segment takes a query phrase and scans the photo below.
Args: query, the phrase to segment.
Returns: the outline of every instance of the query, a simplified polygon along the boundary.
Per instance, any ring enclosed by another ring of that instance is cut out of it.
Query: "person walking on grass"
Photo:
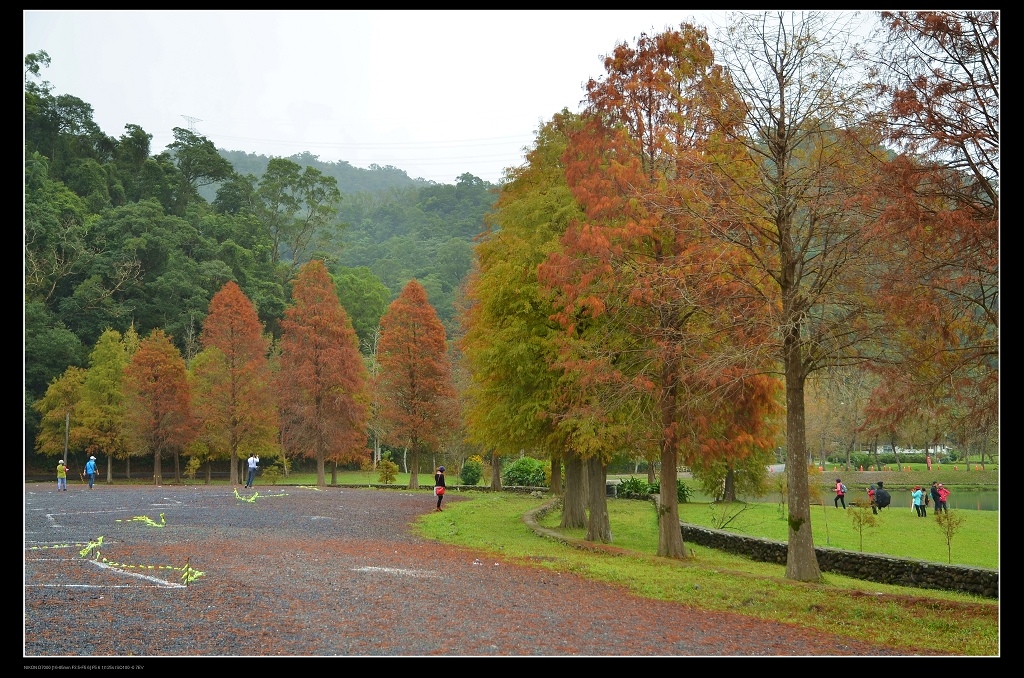
[[[837,478],[835,488],[836,498],[835,496],[834,503],[835,507],[838,508],[841,501],[844,510],[846,509],[845,498],[847,490],[846,486],[842,483],[841,479]]]
[[[67,468],[63,459],[58,461],[57,470],[57,479],[58,491],[67,491]]]
[[[85,466],[85,473],[88,477],[89,488],[93,489],[96,477],[97,469],[95,456],[90,456],[88,461]]]
[[[445,493],[445,466],[439,466],[434,477],[434,492],[437,498],[437,501],[435,511],[439,512],[442,511],[441,505],[443,497]]]
[[[926,517],[926,507],[924,501],[924,492],[920,486],[915,486],[914,490],[912,493],[912,507],[916,512],[918,517]]]

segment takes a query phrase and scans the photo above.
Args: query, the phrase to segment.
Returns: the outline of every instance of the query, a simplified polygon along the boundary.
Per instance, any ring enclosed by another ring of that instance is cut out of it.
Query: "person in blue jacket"
[[[88,461],[85,466],[85,472],[88,476],[89,480],[89,488],[93,490],[97,471],[96,460],[95,456],[90,456]]]

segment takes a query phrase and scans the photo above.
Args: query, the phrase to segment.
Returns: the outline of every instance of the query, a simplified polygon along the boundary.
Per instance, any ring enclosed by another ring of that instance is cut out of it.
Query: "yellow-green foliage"
[[[873,514],[869,505],[861,506],[851,507],[850,512],[851,520],[854,528],[858,534],[859,538],[860,551],[863,551],[863,539],[864,529],[868,527],[875,527],[877,524],[877,516]]]
[[[952,563],[951,546],[954,537],[961,528],[966,520],[965,516],[958,511],[954,511],[938,512],[934,513],[935,519],[947,546],[947,562]]]
[[[394,482],[397,476],[399,468],[398,465],[389,459],[382,459],[378,466],[379,473],[378,476],[378,481],[385,484],[390,484]]]

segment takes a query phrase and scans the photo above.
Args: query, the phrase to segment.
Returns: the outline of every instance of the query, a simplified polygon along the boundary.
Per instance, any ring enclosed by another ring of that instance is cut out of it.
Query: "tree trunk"
[[[325,473],[325,465],[324,454],[322,450],[317,450],[316,460],[317,476],[317,488],[326,488]]]
[[[657,555],[672,558],[681,559],[686,557],[686,549],[682,537],[678,508],[677,486],[678,474],[678,456],[677,385],[676,372],[672,364],[666,364],[662,369],[660,403],[659,402],[662,428],[662,446],[660,458],[660,498],[658,508],[659,542]]]
[[[895,435],[892,435],[890,441],[891,446],[893,450],[896,465],[898,470],[902,470],[902,465],[900,461],[896,446],[896,440]]]
[[[586,541],[612,542],[612,536],[607,507],[607,495],[606,491],[607,467],[598,457],[593,456],[586,460],[586,466],[588,482],[588,501],[589,515],[587,524]]]
[[[407,467],[407,471],[410,475],[410,478],[408,487],[411,489],[417,489],[419,485],[418,477],[419,457],[419,446],[415,438],[410,446],[412,450],[411,461],[411,467]],[[409,448],[406,448],[406,455],[408,452]]]
[[[556,451],[551,454],[551,476],[550,489],[552,494],[557,496],[562,494],[561,470],[562,462],[561,454]]]
[[[502,489],[501,477],[500,456],[497,450],[492,451],[491,466],[492,470],[491,477],[491,484],[490,486],[493,491],[501,491]]]
[[[130,456],[129,456],[127,457],[126,458],[126,478],[129,482],[131,480],[130,467]]]
[[[181,484],[180,469],[179,453],[176,449],[173,454],[174,458],[175,482],[177,484]]]
[[[230,454],[229,475],[229,483],[234,486],[239,484],[238,467],[239,457],[237,447],[236,445],[232,445]]]
[[[729,466],[726,473],[722,496],[722,502],[736,502],[735,477],[735,472],[733,468]]]
[[[159,487],[162,483],[161,452],[158,450],[154,452],[154,470],[153,474],[154,484]]]
[[[332,468],[331,485],[336,487],[337,483],[337,462],[333,460],[332,464]]]
[[[206,462],[206,473],[205,484],[210,485],[212,481],[212,463],[209,459]]]
[[[805,427],[804,376],[800,358],[802,353],[799,349],[799,329],[797,325],[785,339],[787,446],[788,522],[788,540],[786,577],[793,580],[815,582],[820,581],[821,573],[816,557],[811,529]]]
[[[108,455],[107,474],[107,484],[113,484],[112,471],[112,455]]]
[[[657,481],[656,472],[656,462],[653,460],[648,460],[647,475],[647,481],[649,485],[653,485]]]
[[[586,500],[586,495],[584,491],[584,463],[573,450],[568,450],[565,455],[566,480],[562,516],[560,527],[565,528],[581,528],[587,525]]]

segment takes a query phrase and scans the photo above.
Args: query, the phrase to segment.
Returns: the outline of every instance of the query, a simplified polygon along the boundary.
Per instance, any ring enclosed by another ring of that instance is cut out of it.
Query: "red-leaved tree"
[[[269,341],[264,335],[254,306],[234,281],[227,283],[211,300],[200,338],[203,351],[193,360],[193,410],[201,423],[199,436],[202,447],[211,458],[230,458],[230,483],[239,483],[238,469],[239,451],[273,454],[277,448],[278,414],[271,387],[272,377],[267,356]]]
[[[358,341],[348,315],[338,300],[333,281],[322,260],[312,260],[301,268],[294,284],[293,305],[286,309],[280,348],[280,371],[277,378],[277,396],[282,419],[288,422],[288,443],[305,456],[317,459],[317,486],[325,487],[325,461],[342,462],[360,460],[366,452],[369,403],[367,370],[358,350]]]
[[[445,330],[428,298],[424,286],[414,279],[409,282],[381,319],[381,335],[378,347],[379,374],[375,386],[380,407],[379,417],[387,429],[385,439],[389,444],[408,448],[411,453],[409,489],[418,487],[419,455],[439,447],[457,425],[459,412],[450,359],[447,350]]]
[[[185,362],[169,336],[160,329],[154,329],[147,338],[142,340],[125,369],[125,378],[122,386],[126,404],[125,412],[129,445],[136,447],[136,453],[152,453],[154,461],[154,483],[160,485],[162,481],[161,459],[166,452],[174,455],[175,481],[180,481],[179,453],[193,438],[195,431],[190,402],[190,390]]]

